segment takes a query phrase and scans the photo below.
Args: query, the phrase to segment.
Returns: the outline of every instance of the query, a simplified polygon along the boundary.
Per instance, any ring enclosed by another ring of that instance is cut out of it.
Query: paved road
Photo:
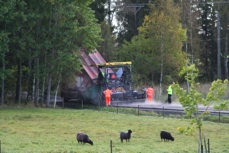
[[[184,109],[180,103],[176,102],[172,103],[172,104],[157,102],[158,101],[148,102],[145,101],[141,102],[133,102],[129,101],[129,102],[114,101],[110,103],[112,104],[111,105],[115,107],[121,107],[138,108],[138,107],[142,110],[151,110],[155,112],[160,112],[164,111],[174,113],[183,113]],[[203,111],[207,110],[212,113],[210,114],[216,114],[220,112],[218,111],[213,109],[213,106],[205,107],[207,106],[199,105],[198,108],[200,112]],[[228,110],[220,111],[223,114],[229,115],[229,108]]]
[[[181,104],[177,102],[173,102],[172,104],[164,103],[162,103],[158,101],[149,102],[142,100],[135,99],[133,102],[133,100],[125,101],[126,102],[120,101],[112,101],[111,104],[114,107],[123,107],[134,108],[138,108],[138,107],[142,110],[150,111],[159,112],[159,113],[163,111],[163,112],[173,114],[183,114],[184,109]],[[78,108],[82,107],[80,102],[67,102],[63,103],[63,99],[59,97],[57,99],[57,105],[63,106],[64,103],[64,107],[74,108]],[[213,106],[208,107],[201,105],[199,105],[199,110],[202,111],[208,110],[212,114],[217,114],[219,113],[219,111],[213,109]],[[229,108],[228,110],[222,111],[220,111],[220,114],[221,113],[225,115],[229,115]],[[54,97],[55,96],[51,97],[51,101],[54,102]]]

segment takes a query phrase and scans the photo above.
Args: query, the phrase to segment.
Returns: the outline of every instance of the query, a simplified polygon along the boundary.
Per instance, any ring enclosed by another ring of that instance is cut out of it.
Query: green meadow
[[[100,111],[91,109],[78,109],[26,108],[0,108],[0,129],[1,153],[110,153],[112,148],[113,153],[193,153],[197,152],[197,136],[189,136],[179,133],[178,128],[189,125],[189,120],[187,119],[166,118],[153,116],[139,116],[131,114],[118,113],[109,111],[102,109]],[[203,129],[206,139],[210,139],[210,153],[228,153],[229,147],[229,124],[209,122],[210,121],[204,121]],[[76,133],[83,132],[88,134],[94,145],[77,143],[76,138]],[[119,137],[120,130],[126,132],[130,128],[133,132],[130,142],[121,143]],[[171,133],[175,139],[175,141],[164,142],[160,140],[160,130],[165,130]],[[110,143],[112,140],[112,147],[111,147]]]

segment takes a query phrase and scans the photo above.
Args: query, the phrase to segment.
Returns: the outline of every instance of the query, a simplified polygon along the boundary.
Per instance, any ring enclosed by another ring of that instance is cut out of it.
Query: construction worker
[[[106,106],[109,106],[110,105],[112,92],[108,87],[107,89],[103,91],[105,98]]]
[[[147,100],[150,102],[154,101],[153,100],[154,93],[154,89],[151,87],[150,87],[146,89]]]
[[[171,85],[170,85],[167,90],[168,94],[168,103],[171,104],[172,102],[171,95],[172,97],[172,89]]]

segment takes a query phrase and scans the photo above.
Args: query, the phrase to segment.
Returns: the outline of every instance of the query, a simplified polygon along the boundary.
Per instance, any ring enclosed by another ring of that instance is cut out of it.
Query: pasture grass
[[[99,110],[87,109],[62,109],[58,108],[54,109],[50,108],[0,108],[0,133],[1,149],[2,153],[86,153],[110,153],[110,142],[112,139],[112,149],[113,153],[190,153],[197,152],[197,137],[189,136],[178,133],[177,127],[189,126],[189,120],[154,116],[146,116],[148,115],[139,116],[131,114],[120,113],[108,111],[104,108]],[[212,153],[227,153],[229,149],[228,141],[229,139],[229,125],[227,124],[204,121],[203,129],[206,139],[210,139],[210,148]],[[82,132],[87,133],[94,144],[93,146],[86,144],[78,144],[75,137],[77,132]],[[131,140],[127,143],[121,143],[119,137],[120,130],[126,132],[129,128],[133,131]],[[175,141],[165,142],[160,140],[159,134],[161,130],[165,130],[171,132],[175,139]]]

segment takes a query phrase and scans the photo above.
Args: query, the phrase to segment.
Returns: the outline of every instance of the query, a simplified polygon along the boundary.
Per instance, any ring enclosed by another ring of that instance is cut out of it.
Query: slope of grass
[[[138,116],[127,114],[119,114],[111,112],[86,109],[81,110],[75,109],[58,109],[36,108],[28,108],[24,109],[16,108],[12,109],[6,108],[2,108],[0,111],[0,137],[2,153],[23,153],[27,152],[34,153],[55,153],[59,152],[70,153],[110,153],[110,139],[113,145],[112,149],[114,153],[188,153],[197,152],[197,142],[195,137],[188,136],[180,134],[176,128],[189,125],[189,120],[146,116]],[[207,139],[210,139],[210,147],[212,153],[226,153],[229,149],[228,141],[229,137],[229,124],[220,124],[209,122],[204,122],[203,130]],[[75,137],[77,132],[82,132],[87,133],[94,144],[93,146],[86,144],[78,144]],[[127,143],[121,143],[119,137],[119,131],[127,131],[129,128],[133,131],[131,140]],[[161,130],[169,131],[175,138],[175,142],[165,142],[160,140],[159,134]]]

